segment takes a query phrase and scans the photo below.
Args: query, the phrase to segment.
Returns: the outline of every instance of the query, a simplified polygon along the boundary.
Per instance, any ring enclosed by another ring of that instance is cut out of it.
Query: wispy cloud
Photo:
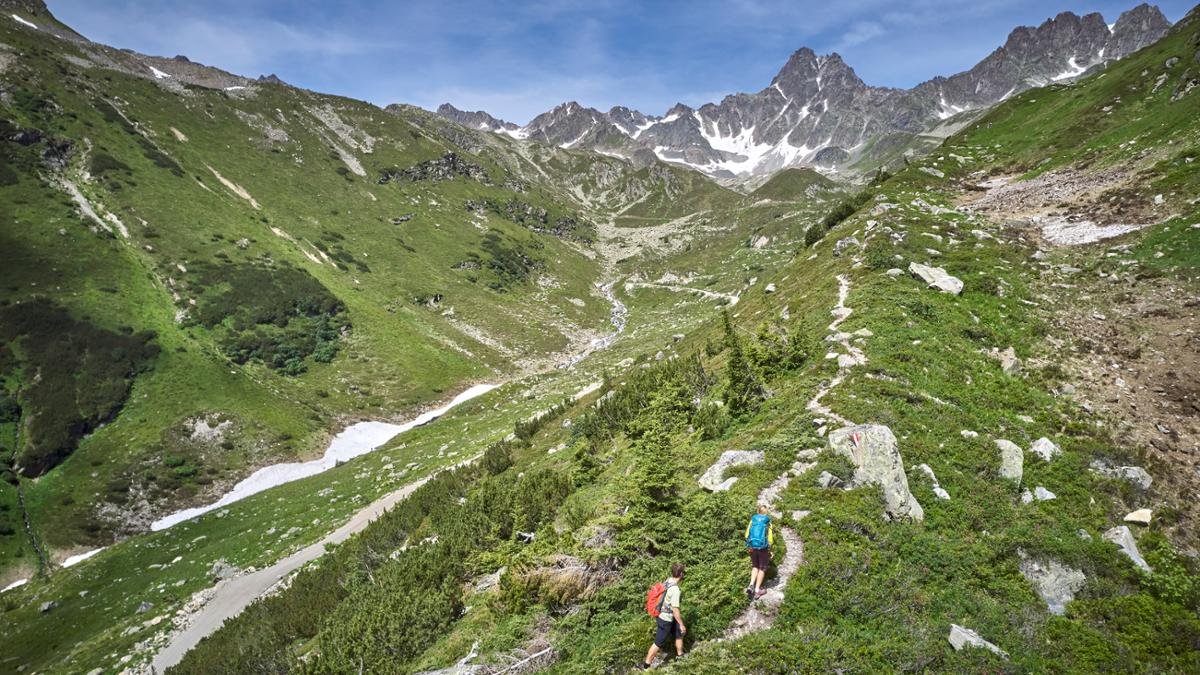
[[[884,35],[886,32],[883,26],[877,22],[868,21],[864,22],[856,22],[852,24],[847,32],[843,34],[839,41],[835,44],[835,50],[844,50],[850,47],[861,44],[877,37]]]
[[[521,123],[564,100],[604,108],[618,103],[659,114],[679,100],[695,106],[733,92],[761,90],[795,49],[808,45],[819,52],[838,51],[868,83],[908,87],[930,77],[966,69],[1000,44],[1015,25],[1037,23],[1062,10],[1101,11],[1111,20],[1137,0],[909,0],[903,4],[890,0],[699,0],[647,3],[636,0],[535,0],[528,2],[473,0],[406,0],[402,2],[343,0],[306,3],[283,0],[47,0],[53,12],[89,37],[113,45],[161,55],[185,54],[192,59],[249,76],[272,72],[298,85],[380,103],[407,102],[430,108],[446,100]],[[1195,0],[1157,0],[1171,19],[1179,18]]]

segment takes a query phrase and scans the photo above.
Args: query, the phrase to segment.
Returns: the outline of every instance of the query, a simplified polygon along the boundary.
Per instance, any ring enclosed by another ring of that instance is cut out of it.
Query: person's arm
[[[773,546],[773,523],[769,523],[768,528],[768,537],[767,535],[768,547]]]
[[[744,536],[745,537],[743,538],[748,540],[752,523],[752,522],[747,525]]]
[[[687,630],[683,622],[679,608],[677,606],[672,608],[674,618],[680,627],[681,634],[686,634]]]

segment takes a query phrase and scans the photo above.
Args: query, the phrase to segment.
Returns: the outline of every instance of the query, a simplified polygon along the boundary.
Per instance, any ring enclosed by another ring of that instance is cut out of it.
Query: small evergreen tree
[[[725,342],[729,355],[726,371],[727,380],[724,395],[724,402],[731,416],[738,417],[752,410],[757,402],[764,397],[763,389],[751,363],[746,357],[740,340],[736,334],[727,310],[723,314]]]

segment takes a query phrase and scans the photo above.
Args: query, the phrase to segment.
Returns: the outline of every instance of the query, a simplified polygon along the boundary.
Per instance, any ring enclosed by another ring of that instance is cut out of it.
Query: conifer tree
[[[752,365],[746,357],[740,340],[736,334],[727,310],[723,314],[724,338],[729,357],[726,369],[727,378],[724,401],[731,415],[737,417],[749,412],[764,395],[762,387]]]

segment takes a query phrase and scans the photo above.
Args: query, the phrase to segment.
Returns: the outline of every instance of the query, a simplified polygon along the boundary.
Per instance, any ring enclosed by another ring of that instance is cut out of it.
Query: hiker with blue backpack
[[[761,588],[770,562],[770,548],[773,544],[773,528],[766,504],[759,504],[758,513],[752,516],[745,532],[746,545],[750,555],[752,567],[751,571],[750,584],[745,590],[748,599],[752,601],[763,596],[766,592]]]
[[[646,604],[646,611],[656,619],[656,635],[641,666],[643,670],[649,668],[660,650],[665,651],[673,638],[677,656],[683,656],[683,637],[687,631],[682,619],[680,607],[680,591],[679,584],[684,576],[685,568],[682,563],[673,563],[670,568],[670,577],[665,581],[654,584],[647,593]]]

